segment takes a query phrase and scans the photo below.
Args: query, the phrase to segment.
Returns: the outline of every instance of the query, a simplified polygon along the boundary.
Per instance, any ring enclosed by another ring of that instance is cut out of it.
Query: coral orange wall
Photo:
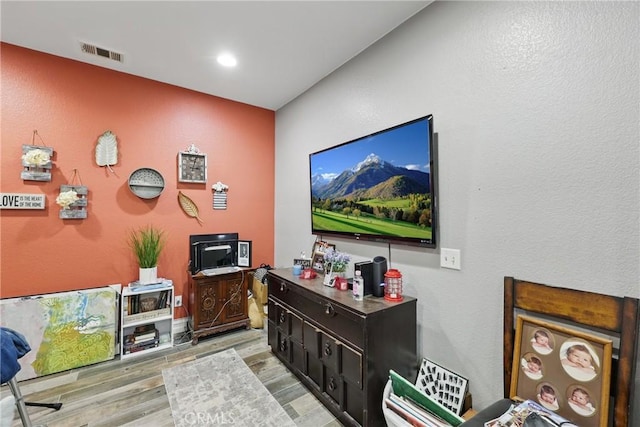
[[[0,192],[46,194],[46,210],[0,210],[0,294],[3,298],[88,288],[117,283],[125,284],[138,278],[138,267],[126,242],[128,230],[152,223],[166,230],[168,244],[159,261],[158,275],[173,280],[178,294],[188,295],[188,235],[221,232],[239,232],[241,239],[252,240],[254,267],[262,262],[273,264],[274,238],[274,194],[275,112],[2,43],[1,48],[1,153]],[[47,145],[55,150],[51,183],[21,180],[21,144],[31,144],[35,129]],[[88,218],[83,220],[61,220],[55,200],[61,185],[70,183],[75,168],[89,192]],[[186,184],[177,182],[177,153],[193,143],[208,155],[208,184]],[[127,182],[130,173],[140,167],[150,167],[162,172],[166,186],[158,199],[141,200],[130,192]],[[119,161],[112,172],[96,165],[94,152],[97,139],[106,129],[114,132],[118,138]],[[228,210],[213,210],[211,185],[219,180],[229,185]],[[182,211],[176,198],[179,190],[195,201],[199,208],[202,225]],[[184,317],[187,313],[178,311],[175,317]]]

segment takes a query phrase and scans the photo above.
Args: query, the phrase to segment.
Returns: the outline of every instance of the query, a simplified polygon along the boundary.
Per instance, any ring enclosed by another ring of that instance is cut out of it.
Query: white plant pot
[[[157,278],[157,266],[150,268],[139,268],[139,284],[152,284],[158,282]]]

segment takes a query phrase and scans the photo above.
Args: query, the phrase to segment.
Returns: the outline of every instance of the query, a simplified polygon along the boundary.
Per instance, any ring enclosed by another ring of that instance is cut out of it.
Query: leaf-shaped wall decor
[[[185,213],[191,217],[196,218],[201,225],[203,222],[199,217],[199,211],[197,205],[189,197],[185,195],[180,191],[178,193],[178,200],[181,207]]]
[[[96,163],[100,166],[107,166],[112,173],[113,171],[110,166],[117,164],[118,152],[116,135],[107,129],[98,139],[95,152],[96,158]]]

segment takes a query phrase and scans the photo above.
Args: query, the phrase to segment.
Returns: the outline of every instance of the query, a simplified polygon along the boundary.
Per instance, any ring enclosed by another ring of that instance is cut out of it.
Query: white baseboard
[[[180,335],[188,330],[188,323],[190,319],[189,317],[182,317],[184,318],[174,319],[173,326],[173,336],[175,337]]]

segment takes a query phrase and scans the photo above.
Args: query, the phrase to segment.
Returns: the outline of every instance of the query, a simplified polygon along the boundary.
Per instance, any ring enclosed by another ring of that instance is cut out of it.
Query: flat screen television
[[[190,268],[191,274],[195,274],[203,270],[207,270],[224,267],[230,267],[237,266],[238,233],[220,233],[216,234],[210,234],[192,235],[189,237],[190,253]]]
[[[437,209],[435,185],[436,161],[432,114],[340,144],[309,155],[310,177],[312,233],[314,234],[426,247],[436,247],[436,229]]]

